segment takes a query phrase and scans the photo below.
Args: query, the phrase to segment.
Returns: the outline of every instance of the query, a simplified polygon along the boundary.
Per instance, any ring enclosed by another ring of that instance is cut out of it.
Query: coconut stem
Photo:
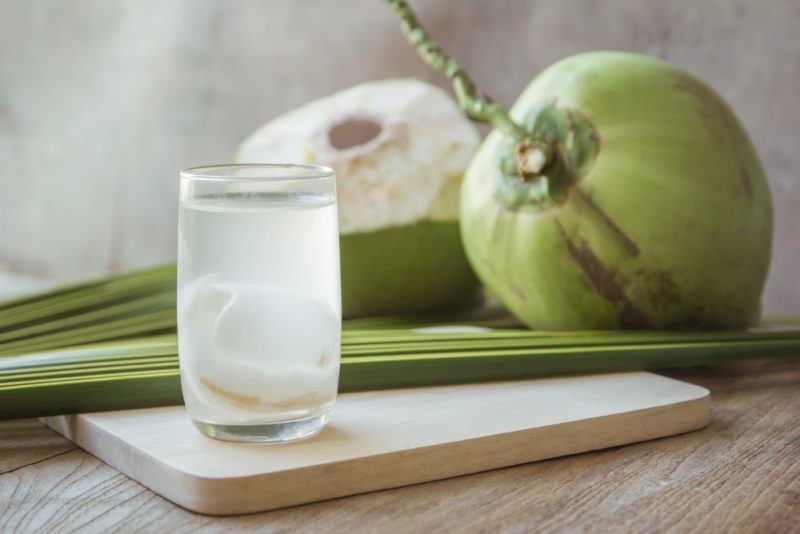
[[[516,148],[515,152],[519,155],[518,163],[520,175],[536,175],[545,167],[552,157],[552,149],[548,143],[512,120],[507,110],[487,96],[479,93],[474,83],[464,68],[455,60],[447,55],[431,37],[419,22],[413,10],[405,0],[387,0],[390,6],[400,20],[402,30],[411,44],[430,68],[447,76],[452,84],[460,106],[468,116],[475,120],[489,123],[500,131]]]

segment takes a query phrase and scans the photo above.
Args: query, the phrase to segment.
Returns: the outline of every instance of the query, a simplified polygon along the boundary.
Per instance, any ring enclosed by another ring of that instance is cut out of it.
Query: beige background
[[[303,102],[365,80],[410,75],[436,81],[404,43],[392,17],[380,0],[36,0],[0,0],[0,268],[38,275],[71,278],[174,259],[177,173],[184,166],[228,161],[237,143],[264,121]],[[776,237],[773,266],[766,296],[767,311],[800,313],[800,285],[795,274],[800,261],[800,43],[796,27],[800,17],[798,0],[707,0],[651,1],[505,0],[415,0],[421,16],[445,47],[465,63],[481,86],[498,100],[509,104],[534,74],[558,58],[588,49],[623,49],[659,55],[703,77],[731,102],[751,134],[769,174],[776,208]]]

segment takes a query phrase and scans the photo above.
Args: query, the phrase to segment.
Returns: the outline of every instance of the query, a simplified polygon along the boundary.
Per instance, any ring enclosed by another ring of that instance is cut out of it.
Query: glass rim
[[[237,182],[298,181],[317,179],[332,178],[335,174],[333,169],[326,166],[311,164],[273,163],[236,163],[232,164],[220,164],[191,167],[180,172],[180,177],[190,180],[225,182]],[[239,170],[245,171],[252,168],[253,174],[224,174],[228,172]],[[275,171],[286,170],[285,174],[276,173],[266,176],[258,171],[268,170]]]

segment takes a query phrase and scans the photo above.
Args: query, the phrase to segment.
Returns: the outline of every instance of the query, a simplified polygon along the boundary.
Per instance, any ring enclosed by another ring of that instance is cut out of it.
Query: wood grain
[[[330,423],[317,438],[279,447],[225,442],[206,438],[194,429],[184,408],[179,406],[45,418],[47,424],[80,446],[170,500],[190,510],[221,516],[261,511],[451,477],[682,433],[707,426],[709,419],[709,393],[707,389],[650,373],[639,372],[480,384],[471,384],[352,393],[340,395]]]
[[[0,476],[0,531],[162,532],[221,532],[260,529],[266,532],[367,531],[414,532],[456,527],[469,531],[536,531],[653,532],[668,530],[706,532],[796,532],[800,523],[800,363],[767,361],[679,371],[670,375],[712,389],[712,425],[700,431],[665,439],[424,484],[258,514],[227,518],[215,518],[194,514],[169,503],[78,449],[24,466]],[[50,431],[31,423],[17,428],[13,438],[3,431],[3,445],[9,440],[36,443]],[[52,452],[64,451],[70,444],[52,432]],[[10,422],[0,425],[4,430],[21,423]],[[12,453],[21,466],[22,456]]]

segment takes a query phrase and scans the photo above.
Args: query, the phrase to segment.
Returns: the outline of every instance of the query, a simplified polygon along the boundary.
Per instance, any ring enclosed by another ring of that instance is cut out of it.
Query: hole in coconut
[[[378,137],[382,130],[382,125],[375,121],[367,119],[348,119],[331,127],[328,133],[330,145],[339,150],[347,149],[365,144]]]

